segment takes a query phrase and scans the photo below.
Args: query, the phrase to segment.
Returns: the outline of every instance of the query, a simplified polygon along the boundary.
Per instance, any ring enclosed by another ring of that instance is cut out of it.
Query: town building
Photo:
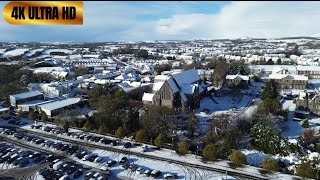
[[[143,100],[144,105],[150,105],[150,104],[158,106],[165,106],[170,108],[179,109],[183,111],[198,108],[200,104],[200,99],[204,96],[206,89],[205,85],[201,81],[200,77],[196,69],[192,69],[183,72],[170,75],[161,75],[155,77],[155,82],[152,87],[153,91],[152,93],[144,93],[142,100]]]
[[[268,79],[273,80],[276,82],[276,85],[278,89],[298,89],[303,90],[307,88],[308,82],[308,77],[306,76],[300,75],[284,74],[280,74],[274,73],[269,75]]]
[[[19,103],[20,104],[30,101],[37,100],[43,100],[44,98],[43,93],[42,93],[39,91],[31,91],[27,92],[18,94],[12,95],[9,96],[11,105],[12,106],[16,107]]]
[[[316,92],[310,92],[304,91],[306,92],[300,92],[299,96],[296,103],[297,105],[297,109],[304,110],[305,110],[312,113],[320,116],[320,94]]]
[[[39,111],[42,111],[46,113],[48,117],[51,117],[59,114],[62,110],[77,107],[82,101],[82,99],[80,98],[67,98],[69,99],[57,100],[59,101],[54,101],[39,105]]]
[[[0,121],[2,119],[10,116],[10,109],[9,108],[5,108],[1,106],[0,107]]]
[[[226,84],[228,88],[236,88],[234,87],[243,88],[248,88],[249,84],[250,84],[250,80],[249,76],[241,75],[227,75],[226,78]]]

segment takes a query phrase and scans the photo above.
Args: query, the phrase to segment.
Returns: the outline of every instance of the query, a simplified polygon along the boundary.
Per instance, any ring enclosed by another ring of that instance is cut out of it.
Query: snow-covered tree
[[[254,145],[264,152],[270,154],[275,154],[279,153],[282,146],[282,144],[284,144],[285,139],[277,132],[275,128],[270,125],[259,124],[255,124],[251,129],[250,132],[254,140]]]

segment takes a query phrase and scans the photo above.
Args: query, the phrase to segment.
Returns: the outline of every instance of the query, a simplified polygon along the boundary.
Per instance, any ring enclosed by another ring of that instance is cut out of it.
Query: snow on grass
[[[0,54],[1,54],[5,53],[6,49],[0,49]]]
[[[26,53],[25,56],[27,57],[31,57],[32,56],[37,52],[41,52],[45,49],[41,48],[37,48],[39,49],[33,49]]]
[[[49,54],[52,52],[62,52],[67,54],[71,54],[73,51],[72,50],[64,49],[48,49],[44,51],[43,54],[51,55]]]
[[[11,50],[4,53],[3,56],[6,57],[10,57],[22,55],[26,53],[28,50],[29,52],[29,49],[23,48],[19,48],[17,49]]]
[[[290,138],[288,139],[296,138],[300,136],[303,130],[303,129],[300,124],[300,122],[296,121],[293,120],[294,116],[294,112],[296,107],[296,104],[293,103],[293,100],[284,100],[283,104],[282,105],[282,109],[284,110],[288,109],[289,111],[288,122],[288,129],[282,132],[282,133],[284,136]]]
[[[271,157],[271,155],[263,153],[264,152],[260,152],[256,150],[242,150],[242,154],[243,153],[246,155],[247,163],[252,166],[259,167],[263,166],[262,165],[263,160],[267,158]]]

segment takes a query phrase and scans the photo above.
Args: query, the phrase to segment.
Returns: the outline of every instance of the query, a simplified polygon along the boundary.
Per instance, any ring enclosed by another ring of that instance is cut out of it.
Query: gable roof
[[[239,75],[228,75],[227,74],[226,79],[233,79],[246,80],[246,81],[249,80],[249,76]]]
[[[184,71],[180,73],[174,74],[173,77],[177,83],[180,87],[185,84],[191,84],[199,80],[200,80],[200,76],[198,75],[198,71],[195,69],[189,69],[191,70]]]

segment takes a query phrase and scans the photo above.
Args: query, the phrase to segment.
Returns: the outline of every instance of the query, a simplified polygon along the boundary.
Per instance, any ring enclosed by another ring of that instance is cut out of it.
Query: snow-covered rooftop
[[[286,78],[286,79],[301,80],[308,81],[308,77],[307,76],[299,75],[295,75],[281,74],[277,74],[273,73],[269,75],[269,79],[282,79]]]
[[[48,103],[38,106],[42,108],[40,109],[45,109],[51,111],[62,108],[68,106],[79,103],[81,100],[81,98],[70,98],[62,100],[61,100]]]
[[[226,79],[231,79],[231,80],[235,79],[244,80],[248,81],[249,80],[249,76],[241,75],[228,75],[227,74]]]
[[[153,101],[153,98],[155,94],[149,93],[144,93],[142,99],[142,101]]]
[[[40,96],[38,95],[42,95],[44,94],[39,91],[30,91],[28,92],[18,94],[10,95],[10,96],[15,98],[17,100],[23,99],[31,97]]]
[[[174,74],[173,76],[177,83],[180,87],[184,84],[191,84],[199,80],[200,80],[200,78],[198,74],[198,71],[195,69],[191,69],[186,71],[185,71],[181,73]]]

